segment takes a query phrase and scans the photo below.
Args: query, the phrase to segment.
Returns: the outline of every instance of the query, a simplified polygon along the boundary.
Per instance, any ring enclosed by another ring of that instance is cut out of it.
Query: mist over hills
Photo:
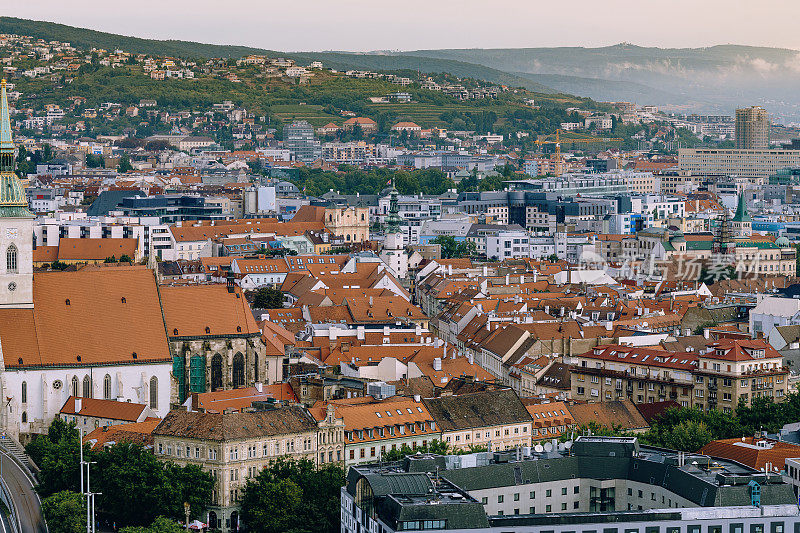
[[[448,73],[462,77],[470,77],[545,93],[563,92],[602,101],[619,100],[656,105],[672,111],[730,114],[736,107],[754,105],[766,106],[777,122],[800,122],[800,52],[788,49],[729,45],[685,49],[642,47],[626,43],[598,48],[572,47],[497,49],[450,49],[360,53],[342,52],[312,52],[290,53],[251,47],[208,44],[188,41],[143,39],[53,23],[0,16],[0,33],[14,33],[49,40],[67,41],[80,48],[120,48],[132,52],[195,58],[223,57],[236,58],[251,54],[290,57],[302,63],[318,59],[334,69],[415,70],[425,73]]]

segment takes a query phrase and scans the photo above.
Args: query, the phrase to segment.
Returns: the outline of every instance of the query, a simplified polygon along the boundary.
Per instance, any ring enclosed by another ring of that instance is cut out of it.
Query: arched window
[[[90,376],[85,376],[83,380],[83,392],[82,396],[85,398],[91,398],[91,381],[89,377]]]
[[[24,411],[23,410],[21,417],[21,422],[23,423],[27,423],[27,413]]]
[[[21,385],[21,401],[23,404],[27,403],[27,382],[23,381]]]
[[[17,262],[18,251],[17,247],[12,243],[7,249],[6,258],[6,268],[8,273],[18,273],[18,260]]]
[[[79,382],[77,376],[73,376],[71,384],[71,389],[70,391],[72,396],[77,397],[79,396]]]
[[[158,380],[156,376],[152,376],[150,380],[149,392],[150,398],[150,408],[156,410],[158,409]]]
[[[104,378],[103,395],[104,399],[108,400],[111,399],[112,390],[112,384],[110,375],[106,374]]]
[[[220,354],[215,354],[212,359],[211,366],[211,390],[213,391],[222,388],[223,383],[222,374],[222,358]]]
[[[233,364],[233,387],[236,388],[243,387],[245,382],[245,366],[244,357],[241,353],[237,353],[234,357]]]

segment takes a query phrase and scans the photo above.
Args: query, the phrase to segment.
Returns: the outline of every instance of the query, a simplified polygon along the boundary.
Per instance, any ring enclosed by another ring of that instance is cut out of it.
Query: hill
[[[72,46],[82,49],[101,48],[107,50],[121,49],[129,52],[153,55],[187,58],[239,58],[254,54],[272,57],[287,57],[306,64],[312,61],[322,61],[329,67],[341,70],[397,70],[406,69],[430,73],[444,73],[518,87],[542,93],[555,93],[556,91],[529,78],[500,71],[490,67],[462,61],[424,57],[366,54],[339,52],[288,53],[243,46],[206,44],[192,41],[147,39],[116,34],[44,21],[37,21],[12,17],[0,17],[0,34],[5,33],[30,36],[39,39],[69,42]]]

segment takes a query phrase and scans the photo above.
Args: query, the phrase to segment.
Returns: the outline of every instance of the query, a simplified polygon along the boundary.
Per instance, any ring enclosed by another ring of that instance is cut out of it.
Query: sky
[[[188,40],[220,44],[238,44],[282,51],[346,50],[350,51],[559,46],[602,46],[626,42],[647,46],[672,47],[699,47],[720,44],[742,44],[800,49],[800,33],[795,30],[800,11],[800,0],[407,0],[390,2],[382,0],[141,0],[124,3],[125,9],[118,9],[119,0],[1,0],[0,15],[50,21],[139,37]]]

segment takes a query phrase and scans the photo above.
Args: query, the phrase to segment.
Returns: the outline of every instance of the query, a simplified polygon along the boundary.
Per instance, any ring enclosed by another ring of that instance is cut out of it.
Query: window
[[[90,376],[85,376],[83,380],[83,385],[82,396],[85,398],[91,398],[91,381],[89,377]]]
[[[567,495],[567,487],[563,487],[561,491],[562,496],[563,495]]]
[[[566,511],[567,509],[567,503],[565,502],[561,504],[561,509],[562,511]]]
[[[21,385],[21,403],[27,403],[27,382],[23,381]]]
[[[103,398],[107,400],[111,399],[111,379],[110,375],[106,374],[104,378],[103,393]]]
[[[150,408],[155,410],[158,409],[158,380],[156,376],[152,376],[150,380],[149,392],[150,400]]]
[[[18,273],[18,265],[17,258],[18,252],[17,248],[13,243],[7,248],[6,259],[6,268],[8,273]]]
[[[546,505],[546,513],[548,513],[552,512],[552,506],[550,505]]]
[[[484,505],[488,504],[488,497],[482,497],[481,502]]]
[[[503,503],[504,501],[504,495],[498,495],[497,500],[498,503]]]
[[[546,497],[548,497],[548,498],[552,496],[552,491],[551,489],[547,489],[546,492]]]
[[[535,491],[531,491],[530,494],[530,499],[535,499]]]
[[[515,501],[519,501],[520,497],[520,494],[518,493],[514,493],[513,496],[513,500]]]

